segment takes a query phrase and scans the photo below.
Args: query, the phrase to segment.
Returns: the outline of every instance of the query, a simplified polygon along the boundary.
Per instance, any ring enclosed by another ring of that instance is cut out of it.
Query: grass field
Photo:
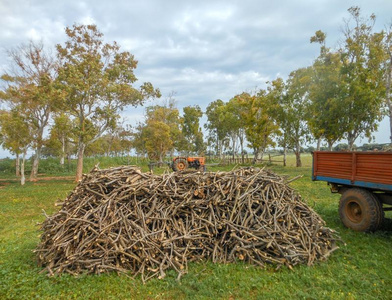
[[[28,181],[25,186],[20,186],[17,181],[1,179],[0,187],[0,299],[189,299],[388,299],[392,299],[392,250],[392,223],[388,218],[381,231],[370,234],[354,232],[343,227],[340,222],[337,211],[339,196],[330,193],[325,182],[311,182],[310,156],[303,156],[304,168],[293,168],[294,158],[290,157],[288,168],[276,165],[266,167],[279,174],[293,177],[301,174],[305,176],[291,184],[302,196],[304,201],[318,212],[326,222],[328,227],[338,231],[344,243],[328,260],[310,267],[298,266],[291,270],[283,268],[277,271],[272,267],[264,269],[243,264],[214,264],[207,262],[190,264],[188,273],[178,283],[175,272],[170,272],[164,280],[153,279],[143,285],[140,279],[114,274],[96,275],[48,277],[37,267],[33,250],[37,245],[40,233],[37,223],[44,221],[43,210],[50,215],[59,209],[53,205],[59,199],[64,199],[76,184],[71,180],[43,180],[33,183]],[[228,170],[234,166],[213,166],[209,171]],[[386,217],[391,218],[392,212],[386,212]]]

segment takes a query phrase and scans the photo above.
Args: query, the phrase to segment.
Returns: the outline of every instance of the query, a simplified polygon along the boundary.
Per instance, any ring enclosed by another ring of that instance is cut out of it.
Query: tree
[[[300,156],[302,146],[309,138],[309,129],[306,120],[308,119],[307,112],[307,108],[309,104],[309,96],[310,72],[310,68],[301,68],[291,73],[287,81],[287,97],[283,98],[287,100],[283,105],[285,109],[286,117],[289,121],[289,125],[285,129],[289,132],[288,141],[289,148],[293,149],[296,156],[296,166],[301,168],[302,164]]]
[[[54,118],[54,123],[50,130],[50,135],[49,139],[48,144],[60,157],[60,164],[64,165],[65,156],[69,158],[72,152],[72,143],[74,135],[73,134],[73,126],[72,122],[67,114],[63,113],[58,113]]]
[[[25,183],[25,174],[24,169],[27,151],[32,141],[32,137],[30,129],[30,125],[26,122],[23,116],[15,109],[9,111],[3,111],[0,115],[0,135],[2,138],[2,147],[9,150],[12,153],[16,154],[17,168],[19,170],[19,156],[22,155],[22,161],[20,165],[20,172],[16,172],[19,173],[21,177],[20,181],[23,186]]]
[[[122,124],[117,124],[116,128],[111,128],[107,133],[102,136],[93,143],[89,144],[87,148],[85,153],[88,155],[100,155],[113,156],[117,156],[121,154],[128,153],[131,147],[130,136],[131,136],[131,132],[123,128]]]
[[[160,97],[160,91],[153,88],[152,83],[144,83],[138,90],[132,86],[137,80],[133,70],[137,68],[137,62],[129,52],[120,52],[120,48],[115,41],[111,44],[103,42],[103,35],[95,25],[75,25],[71,28],[65,28],[68,39],[64,46],[57,45],[58,57],[61,64],[59,71],[59,81],[67,93],[64,107],[77,122],[77,153],[78,158],[76,174],[76,181],[81,180],[83,168],[83,157],[86,146],[97,140],[107,129],[115,127],[116,122],[119,118],[119,112],[129,105],[137,106],[143,104],[148,97]]]
[[[301,157],[300,157],[302,145],[309,139],[309,131],[306,120],[307,120],[307,116],[306,116],[308,103],[310,76],[310,68],[302,68],[290,73],[289,77],[286,83],[281,79],[274,80],[268,89],[270,96],[274,98],[278,105],[277,114],[282,136],[280,143],[285,149],[292,149],[296,156],[296,167],[302,167]]]
[[[287,151],[289,147],[290,127],[290,121],[287,117],[288,112],[285,106],[291,104],[287,104],[287,100],[285,98],[287,97],[286,86],[285,82],[282,78],[278,78],[269,83],[267,90],[268,99],[277,105],[275,107],[273,110],[274,119],[276,120],[279,127],[279,132],[277,141],[279,146],[283,147],[283,165],[286,166],[286,161]]]
[[[318,140],[322,137],[326,139],[330,150],[335,142],[343,138],[348,139],[348,147],[352,151],[355,140],[360,136],[371,138],[372,132],[377,129],[378,123],[384,115],[383,104],[384,106],[385,84],[388,80],[387,47],[384,43],[389,40],[384,32],[372,33],[376,17],[372,15],[367,19],[361,17],[360,7],[351,7],[349,11],[351,18],[345,21],[343,32],[344,40],[338,52],[333,52],[325,46],[326,35],[319,31],[311,38],[311,42],[317,42],[321,44],[320,55],[313,65],[312,83],[310,87],[310,118],[308,123],[311,131]]]
[[[274,137],[279,134],[279,127],[276,120],[276,102],[274,98],[268,96],[265,90],[260,90],[257,94],[252,96],[244,92],[241,96],[243,108],[241,117],[244,122],[246,137],[248,142],[248,146],[252,148],[254,152],[254,155],[253,164],[258,160],[259,156],[262,158],[266,148],[275,145]]]
[[[42,147],[44,142],[44,131],[48,124],[52,113],[56,109],[56,105],[63,96],[62,91],[57,88],[55,80],[56,76],[56,62],[52,56],[45,51],[42,43],[36,43],[30,42],[30,44],[21,46],[8,52],[14,67],[12,73],[7,73],[2,76],[2,80],[6,82],[7,86],[1,98],[7,101],[9,106],[18,110],[23,116],[29,127],[33,138],[32,146],[35,151],[31,173],[30,180],[35,180],[37,176],[40,156]]]
[[[143,128],[144,132],[144,140],[147,152],[150,160],[158,160],[159,163],[163,163],[166,154],[174,148],[173,144],[174,144],[170,134],[170,126],[160,121],[152,119],[148,121],[145,127]]]
[[[342,121],[345,119],[344,112],[341,108],[342,88],[341,70],[342,66],[340,52],[333,52],[325,46],[325,41],[326,35],[321,31],[317,31],[315,35],[311,38],[311,42],[316,42],[321,43],[320,54],[311,67],[311,81],[309,89],[309,94],[310,104],[309,102],[308,125],[310,130],[317,141],[317,150],[320,150],[320,143],[322,138],[326,139],[331,150],[334,143],[342,138],[344,133],[342,129]]]
[[[161,163],[163,163],[165,157],[168,152],[172,152],[177,149],[181,140],[181,136],[179,111],[175,106],[174,101],[170,101],[167,105],[159,105],[151,106],[146,108],[146,119],[144,124],[140,124],[137,128],[138,131],[135,136],[143,141],[137,141],[136,144],[139,148],[139,152],[146,151],[151,160],[157,160]]]
[[[212,144],[215,149],[215,153],[220,157],[222,156],[223,150],[227,137],[227,129],[224,124],[225,124],[224,115],[224,108],[225,104],[222,100],[218,99],[218,100],[211,102],[207,107],[206,111],[207,121],[204,126],[207,131],[208,129],[208,144]]]
[[[200,155],[203,155],[205,151],[205,144],[203,138],[203,134],[200,125],[200,118],[202,117],[203,113],[200,107],[198,105],[194,106],[188,106],[183,108],[183,117],[182,130],[182,134],[186,143],[183,147],[185,151],[192,153],[196,153]]]
[[[120,140],[121,149],[122,155],[129,155],[132,148],[132,126],[128,124],[129,125],[127,125],[119,130],[118,135],[118,137]]]
[[[360,136],[364,136],[370,138],[373,131],[377,129],[378,122],[382,120],[383,114],[382,106],[385,93],[384,76],[383,68],[384,56],[382,51],[383,47],[383,33],[373,33],[373,28],[376,17],[372,14],[368,20],[361,18],[360,7],[352,7],[348,10],[352,18],[346,21],[344,31],[345,41],[341,48],[342,70],[342,78],[343,93],[340,107],[343,112],[345,117],[342,123],[342,128],[348,141],[349,149],[352,150],[355,140]],[[354,22],[353,28],[350,21]]]
[[[141,122],[140,121],[134,129],[133,127],[131,138],[131,143],[132,147],[136,152],[137,156],[140,156],[144,158],[148,155],[146,145],[145,131],[144,130],[145,124]]]
[[[236,152],[236,142],[238,141],[239,143],[242,160],[244,163],[244,153],[245,131],[245,121],[244,114],[247,114],[246,108],[243,104],[244,100],[248,94],[244,93],[240,95],[237,95],[228,101],[224,108],[224,125],[228,134],[231,139],[232,143],[233,155],[233,159]]]

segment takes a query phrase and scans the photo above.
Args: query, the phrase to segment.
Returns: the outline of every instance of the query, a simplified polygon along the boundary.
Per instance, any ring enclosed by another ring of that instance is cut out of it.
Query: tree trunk
[[[321,147],[321,142],[322,138],[320,136],[317,140],[317,146],[316,150],[319,151],[320,151]]]
[[[262,163],[263,160],[263,156],[264,156],[265,149],[263,149],[259,151],[260,155],[260,159]]]
[[[241,157],[241,161],[243,165],[245,162],[244,146],[243,143],[244,145],[244,140],[243,135],[240,135],[240,141]]]
[[[328,141],[328,151],[332,151],[333,146],[333,142]]]
[[[295,148],[296,163],[296,167],[302,167],[302,163],[300,155],[301,148],[299,142],[297,142],[296,149]]]
[[[159,161],[159,166],[163,165],[163,159],[164,153],[161,151],[159,154],[159,160],[158,163]],[[170,156],[173,157],[173,155]]]
[[[300,151],[296,150],[295,152],[296,160],[296,167],[302,167],[302,163],[300,155]]]
[[[252,164],[256,164],[256,163],[258,159],[259,150],[260,149],[256,148],[254,150],[254,155],[253,159]]]
[[[65,160],[65,139],[63,135],[61,142],[62,146],[61,153],[60,162],[60,166],[61,164],[63,167]]]
[[[355,140],[353,135],[349,133],[348,136],[347,141],[348,139],[348,151],[353,151],[354,144]]]
[[[215,151],[216,157],[217,155],[219,159],[222,159],[222,142],[218,137],[217,135],[215,143]]]
[[[21,185],[24,185],[25,183],[25,173],[24,171],[25,165],[26,151],[23,152],[23,153],[21,165]]]
[[[36,149],[35,155],[34,155],[32,168],[30,176],[30,181],[35,181],[37,180],[38,172],[39,161],[40,157],[41,148],[39,145]]]
[[[236,144],[234,140],[233,140],[232,155],[233,161],[235,158],[235,148]]]
[[[78,182],[82,180],[83,172],[83,160],[84,156],[85,144],[81,141],[79,141],[78,148],[78,154],[77,165],[75,182]]]
[[[285,166],[286,168],[287,164],[287,150],[286,146],[284,146],[283,159],[283,166]]]
[[[16,155],[15,168],[15,170],[16,168],[15,173],[18,178],[21,174],[20,173],[20,157],[18,153]]]

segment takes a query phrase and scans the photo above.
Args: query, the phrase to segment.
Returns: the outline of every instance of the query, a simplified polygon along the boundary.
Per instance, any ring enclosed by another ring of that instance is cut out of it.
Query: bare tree
[[[43,141],[44,131],[48,123],[55,106],[56,101],[61,97],[62,92],[55,88],[56,68],[56,62],[52,55],[44,49],[44,44],[31,42],[29,44],[20,46],[14,49],[9,50],[8,53],[12,63],[10,71],[2,75],[2,79],[5,83],[5,87],[1,98],[6,101],[8,106],[12,109],[16,109],[28,125],[32,136],[32,147],[35,151],[31,173],[30,180],[34,180],[37,178],[39,162]]]

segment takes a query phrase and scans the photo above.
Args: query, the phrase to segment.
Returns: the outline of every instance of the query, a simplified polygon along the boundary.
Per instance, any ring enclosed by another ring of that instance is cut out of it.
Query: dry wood
[[[102,170],[96,168],[86,175],[64,201],[59,212],[43,221],[41,241],[36,250],[39,264],[51,275],[64,273],[77,274],[84,272],[97,274],[110,271],[129,272],[135,275],[141,274],[143,282],[153,277],[163,278],[167,269],[176,269],[179,277],[187,272],[187,262],[209,259],[218,263],[245,261],[251,264],[263,266],[267,263],[291,267],[298,264],[312,265],[316,261],[324,259],[337,248],[336,243],[339,239],[334,231],[325,227],[324,221],[300,199],[300,195],[288,186],[285,179],[266,170],[254,168],[243,168],[228,172],[204,173],[192,171],[169,173],[160,176],[142,172],[136,167],[120,167]]]

